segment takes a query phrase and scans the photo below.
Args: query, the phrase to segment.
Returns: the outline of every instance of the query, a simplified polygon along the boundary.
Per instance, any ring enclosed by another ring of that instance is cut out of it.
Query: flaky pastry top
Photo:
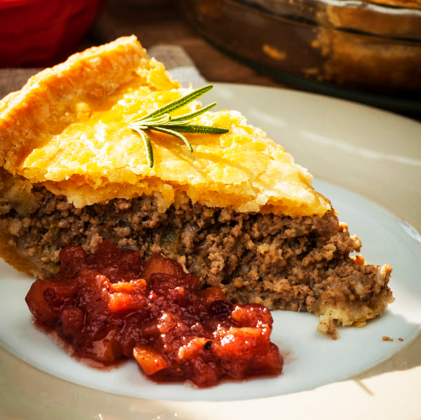
[[[31,78],[21,91],[10,94],[0,104],[0,165],[12,174],[22,176],[34,184],[41,184],[56,194],[64,194],[77,208],[115,198],[130,198],[145,194],[158,196],[160,211],[165,211],[170,205],[186,196],[193,201],[212,207],[228,207],[241,212],[272,212],[294,216],[322,214],[331,208],[329,201],[311,187],[312,177],[307,170],[296,164],[290,154],[267,137],[263,131],[247,124],[246,119],[237,111],[209,112],[196,119],[194,123],[228,128],[230,133],[218,135],[186,134],[194,149],[193,155],[178,139],[154,131],[149,134],[153,146],[155,163],[153,168],[149,168],[143,143],[139,135],[127,128],[130,121],[188,93],[176,81],[172,81],[162,64],[149,58],[135,37],[124,37],[104,46],[93,48],[71,57],[64,63],[46,70]],[[178,114],[189,112],[200,106],[197,102],[180,110]]]

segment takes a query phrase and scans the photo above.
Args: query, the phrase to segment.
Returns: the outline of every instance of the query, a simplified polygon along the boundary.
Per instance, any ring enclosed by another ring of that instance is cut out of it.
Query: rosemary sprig
[[[196,134],[222,134],[230,131],[224,128],[210,126],[190,124],[191,120],[205,113],[215,106],[216,102],[210,104],[196,111],[173,118],[170,114],[194,101],[209,91],[214,86],[208,85],[192,92],[175,101],[171,102],[144,116],[131,122],[128,127],[140,135],[144,143],[147,155],[148,164],[152,168],[154,164],[153,152],[150,137],[146,134],[152,130],[168,134],[181,140],[186,144],[192,154],[194,150],[187,138],[181,133]]]

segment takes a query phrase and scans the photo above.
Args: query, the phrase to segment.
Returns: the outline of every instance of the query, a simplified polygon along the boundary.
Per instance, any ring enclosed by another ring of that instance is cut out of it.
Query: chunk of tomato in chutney
[[[157,382],[175,382],[190,381],[200,388],[214,385],[224,378],[241,380],[255,376],[281,374],[283,361],[276,345],[270,342],[273,319],[268,309],[258,304],[237,305],[229,302],[220,288],[212,287],[197,291],[198,278],[184,272],[181,264],[154,253],[143,265],[138,252],[117,248],[110,242],[104,241],[94,254],[88,254],[80,247],[75,246],[64,248],[60,254],[62,265],[54,281],[35,280],[26,297],[27,305],[38,323],[56,331],[63,341],[72,347],[75,355],[109,365],[125,358],[133,357],[147,376]]]

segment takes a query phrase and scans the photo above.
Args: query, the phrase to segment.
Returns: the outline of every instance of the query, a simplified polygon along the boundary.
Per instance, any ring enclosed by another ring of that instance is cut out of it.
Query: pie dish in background
[[[180,0],[181,10],[187,19],[201,35],[230,54],[261,70],[281,78],[288,83],[308,89],[387,108],[412,111],[421,111],[421,103],[418,98],[421,91],[421,6],[419,1],[405,2],[398,0],[391,7],[391,2],[383,2],[311,0],[221,0],[217,1],[201,0]]]

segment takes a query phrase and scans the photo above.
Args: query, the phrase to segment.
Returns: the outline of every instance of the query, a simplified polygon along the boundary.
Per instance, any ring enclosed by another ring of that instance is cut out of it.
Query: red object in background
[[[0,67],[35,67],[52,65],[64,59],[73,52],[98,15],[102,10],[106,0],[0,0]]]

